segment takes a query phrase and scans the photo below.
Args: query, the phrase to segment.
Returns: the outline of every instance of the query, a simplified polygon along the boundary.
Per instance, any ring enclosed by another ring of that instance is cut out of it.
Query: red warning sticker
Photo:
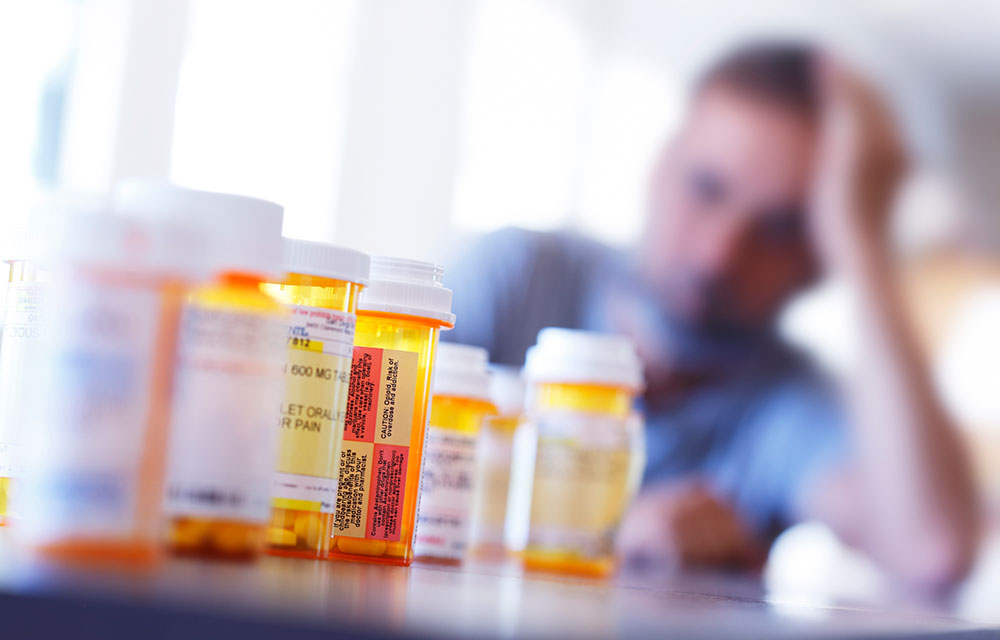
[[[400,539],[416,388],[418,354],[413,352],[355,346],[347,405],[343,446],[341,456],[335,527],[335,535],[396,542]]]

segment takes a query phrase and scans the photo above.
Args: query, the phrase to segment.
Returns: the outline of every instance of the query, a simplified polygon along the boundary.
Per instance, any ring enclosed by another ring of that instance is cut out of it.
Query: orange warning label
[[[354,347],[346,414],[343,447],[341,452],[335,525],[336,535],[391,541],[399,541],[415,400],[418,354],[414,352],[364,347]]]

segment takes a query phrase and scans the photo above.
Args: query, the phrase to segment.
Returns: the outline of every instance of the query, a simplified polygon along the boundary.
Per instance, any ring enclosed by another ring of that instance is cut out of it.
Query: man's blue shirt
[[[626,333],[638,339],[646,361],[669,360],[672,352],[697,350],[699,358],[715,359],[714,374],[694,383],[681,393],[649,391],[643,402],[646,424],[647,465],[644,485],[698,477],[734,503],[756,534],[770,538],[795,521],[801,492],[819,472],[844,455],[844,437],[838,399],[804,357],[777,339],[759,341],[736,357],[724,350],[717,354],[676,329],[640,283],[625,254],[591,240],[569,234],[507,229],[484,236],[446,270],[446,285],[454,290],[455,330],[442,334],[445,340],[485,347],[495,363],[521,366],[540,329],[551,326]]]

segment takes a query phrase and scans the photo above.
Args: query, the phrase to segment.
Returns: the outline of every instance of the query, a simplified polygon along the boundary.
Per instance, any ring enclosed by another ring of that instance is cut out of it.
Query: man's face
[[[813,279],[816,268],[808,240],[805,215],[809,194],[816,133],[810,120],[802,114],[725,87],[708,87],[696,99],[687,120],[677,139],[664,151],[652,175],[650,216],[643,242],[642,265],[645,277],[672,315],[692,328],[710,333],[754,332],[767,329],[790,296]]]

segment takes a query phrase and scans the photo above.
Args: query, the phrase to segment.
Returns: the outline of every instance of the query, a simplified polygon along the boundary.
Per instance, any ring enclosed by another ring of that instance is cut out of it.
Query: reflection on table
[[[90,612],[106,612],[86,627],[107,637],[124,637],[144,631],[161,619],[173,629],[235,633],[254,638],[287,631],[395,636],[537,636],[626,637],[673,634],[713,637],[790,637],[948,634],[975,631],[1000,638],[1000,612],[988,586],[1000,583],[1000,541],[987,548],[980,571],[952,597],[931,599],[895,592],[889,584],[852,579],[857,589],[844,588],[846,574],[835,575],[830,566],[802,564],[801,580],[795,584],[786,565],[803,547],[803,535],[811,535],[814,558],[830,552],[817,546],[816,531],[798,532],[800,539],[780,544],[763,576],[730,575],[658,569],[623,574],[610,581],[524,573],[513,563],[473,563],[462,569],[420,564],[407,569],[351,563],[303,561],[269,557],[254,565],[205,563],[173,559],[151,574],[96,573],[47,567],[21,557],[9,541],[0,536],[0,610],[7,629],[57,633],[74,628]],[[840,569],[850,570],[849,563],[839,562]]]

